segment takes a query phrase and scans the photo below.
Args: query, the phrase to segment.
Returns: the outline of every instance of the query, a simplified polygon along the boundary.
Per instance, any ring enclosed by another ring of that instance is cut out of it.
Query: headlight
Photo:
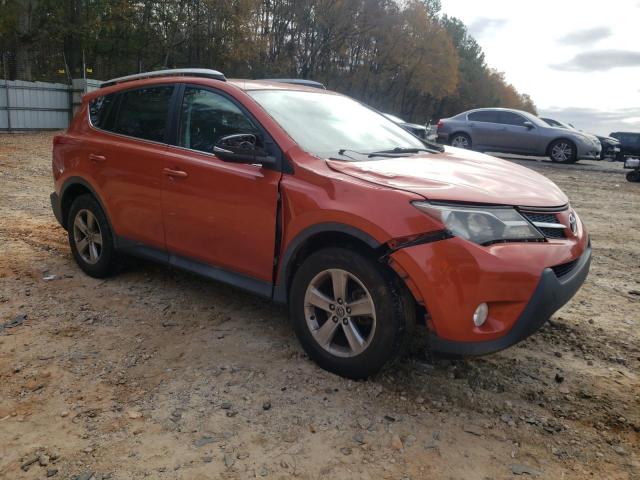
[[[481,245],[485,245],[496,242],[505,241],[520,241],[543,240],[543,236],[538,230],[512,207],[480,207],[449,205],[441,205],[418,201],[411,203],[418,209],[442,222],[452,234]]]

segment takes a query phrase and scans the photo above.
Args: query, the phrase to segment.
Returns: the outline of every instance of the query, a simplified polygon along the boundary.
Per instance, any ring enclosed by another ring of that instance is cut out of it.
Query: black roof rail
[[[218,71],[210,69],[194,68],[187,68],[183,69],[171,69],[147,72],[140,73],[116,78],[103,82],[100,87],[103,88],[122,83],[143,79],[159,77],[176,76],[188,76],[208,78],[224,81],[226,81],[224,74]]]
[[[274,82],[294,84],[306,86],[316,88],[322,89],[326,89],[325,85],[319,82],[311,80],[305,79],[301,79],[273,78],[268,79],[263,79],[265,80]]]

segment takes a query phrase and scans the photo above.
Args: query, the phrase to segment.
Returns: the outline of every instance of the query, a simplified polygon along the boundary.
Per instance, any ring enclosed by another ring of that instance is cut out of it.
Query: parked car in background
[[[67,230],[69,246],[77,264],[89,276],[103,278],[115,272],[121,254],[138,255],[239,287],[288,306],[294,329],[307,354],[323,368],[354,379],[370,376],[399,354],[420,324],[428,336],[430,350],[451,354],[480,355],[502,350],[533,334],[578,291],[588,273],[591,256],[590,238],[564,192],[546,177],[514,163],[457,148],[430,146],[371,108],[335,92],[300,85],[254,80],[228,80],[220,71],[187,69],[138,74],[105,82],[103,87],[86,95],[68,130],[54,137],[52,166],[55,188],[50,201],[58,222]]]
[[[609,135],[615,138],[620,141],[620,152],[618,156],[619,159],[622,160],[627,156],[640,157],[640,133],[628,132],[614,132]]]
[[[582,132],[598,140],[602,147],[600,157],[600,161],[606,158],[615,159],[620,151],[620,143],[616,138],[596,135]],[[541,119],[551,126],[561,128],[572,130],[580,131],[571,124],[568,124],[551,118],[541,117]]]
[[[640,182],[640,158],[626,158],[624,166],[625,169],[631,169],[631,171],[626,174],[626,179],[631,182]]]
[[[564,128],[552,127],[536,116],[524,111],[499,108],[485,108],[464,112],[453,117],[440,120],[438,124],[438,141],[452,146],[476,150],[540,156],[549,156],[552,161],[560,163],[572,163],[582,159],[599,159],[602,148],[601,143],[591,136],[575,130],[568,130]]]
[[[423,140],[427,140],[427,129],[425,125],[416,124],[407,122],[396,116],[388,113],[383,113],[383,115],[406,130]]]

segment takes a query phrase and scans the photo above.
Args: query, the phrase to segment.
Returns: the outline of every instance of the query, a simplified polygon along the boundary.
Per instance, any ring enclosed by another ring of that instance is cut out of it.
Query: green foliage
[[[477,106],[506,106],[535,111],[533,102],[505,81],[503,75],[488,68],[481,48],[459,20],[441,14],[441,0],[56,0],[0,0],[0,52],[6,76],[31,80],[59,80],[61,68],[65,78],[83,76],[83,60],[92,70],[91,77],[103,79],[143,71],[165,68],[190,67],[216,68],[230,77],[256,78],[289,77],[311,78],[381,109],[420,123]]]

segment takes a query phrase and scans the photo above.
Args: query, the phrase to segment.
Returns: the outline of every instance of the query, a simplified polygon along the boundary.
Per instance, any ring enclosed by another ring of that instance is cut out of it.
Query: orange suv
[[[99,90],[87,94],[68,131],[54,138],[52,208],[59,223],[67,230],[71,251],[80,268],[90,276],[104,277],[114,272],[121,254],[132,254],[175,266],[288,304],[294,329],[307,354],[323,368],[350,378],[366,378],[396,356],[416,325],[426,328],[431,351],[475,356],[501,350],[529,336],[576,293],[588,274],[591,252],[588,234],[564,193],[550,180],[524,167],[475,152],[423,142],[376,111],[344,95],[303,85],[251,80],[229,80],[214,70],[186,69],[139,74],[105,82]]]

